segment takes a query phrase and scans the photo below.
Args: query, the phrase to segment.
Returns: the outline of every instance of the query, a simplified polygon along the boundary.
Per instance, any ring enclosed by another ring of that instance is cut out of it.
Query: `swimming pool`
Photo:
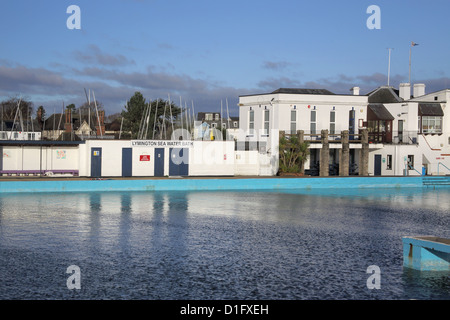
[[[0,299],[183,299],[292,300],[317,299],[450,299],[450,274],[415,272],[402,267],[402,235],[430,235],[450,237],[450,189],[407,188],[399,190],[398,189],[335,189],[256,191],[91,192],[4,194],[0,195]],[[81,289],[69,290],[67,268],[73,265],[80,267]],[[380,267],[380,289],[369,289],[367,268],[372,265]]]

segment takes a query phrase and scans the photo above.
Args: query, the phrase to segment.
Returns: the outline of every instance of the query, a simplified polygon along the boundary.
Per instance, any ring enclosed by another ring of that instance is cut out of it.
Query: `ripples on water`
[[[348,190],[253,192],[149,192],[1,195],[0,200],[0,299],[273,299],[450,299],[449,273],[422,273],[402,268],[402,236],[430,234],[449,238],[450,189],[428,190]],[[81,290],[69,290],[66,285],[67,277],[66,270],[72,264],[81,268]],[[381,289],[368,290],[366,283],[369,276],[366,271],[371,264],[381,268]]]

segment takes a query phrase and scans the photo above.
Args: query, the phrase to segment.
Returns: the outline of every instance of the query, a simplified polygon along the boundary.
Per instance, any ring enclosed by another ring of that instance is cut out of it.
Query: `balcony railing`
[[[391,133],[381,132],[369,132],[368,135],[369,143],[397,144],[418,144],[418,131],[405,131],[401,132],[395,131]]]
[[[309,131],[303,131],[303,139],[311,143],[320,143],[322,139],[322,136],[320,131],[316,131],[312,133]],[[341,143],[342,137],[342,132],[338,132],[330,133],[329,131],[328,136],[328,142],[331,143]],[[360,142],[360,134],[356,133],[358,134],[349,134],[349,142],[352,143]],[[292,136],[297,134],[297,132],[286,131],[286,136]]]
[[[401,132],[395,131],[390,133],[382,132],[369,132],[368,137],[369,143],[396,144],[418,144],[418,131],[403,131]],[[311,143],[321,143],[322,137],[320,130],[312,133],[309,131],[303,131],[303,139]],[[328,134],[328,143],[340,143],[342,139],[342,131]],[[354,133],[356,134],[349,133],[349,143],[361,143],[361,133]],[[286,131],[286,136],[291,136],[297,134],[297,132]]]

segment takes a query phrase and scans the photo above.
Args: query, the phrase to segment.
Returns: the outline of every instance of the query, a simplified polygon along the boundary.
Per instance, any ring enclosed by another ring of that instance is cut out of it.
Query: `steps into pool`
[[[430,186],[434,187],[439,186],[443,186],[450,187],[450,176],[426,176],[425,178],[424,176],[422,181],[424,186]]]

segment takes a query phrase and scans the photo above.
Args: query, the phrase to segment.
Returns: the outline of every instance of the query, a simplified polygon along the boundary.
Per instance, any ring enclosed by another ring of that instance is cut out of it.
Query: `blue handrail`
[[[450,171],[450,170],[447,166],[440,162],[438,162],[438,165],[437,172],[439,176],[439,165],[441,165],[445,167],[446,169]]]
[[[414,170],[420,175],[422,175],[422,173],[421,173],[411,165],[409,164],[408,163],[408,167],[413,170]]]

